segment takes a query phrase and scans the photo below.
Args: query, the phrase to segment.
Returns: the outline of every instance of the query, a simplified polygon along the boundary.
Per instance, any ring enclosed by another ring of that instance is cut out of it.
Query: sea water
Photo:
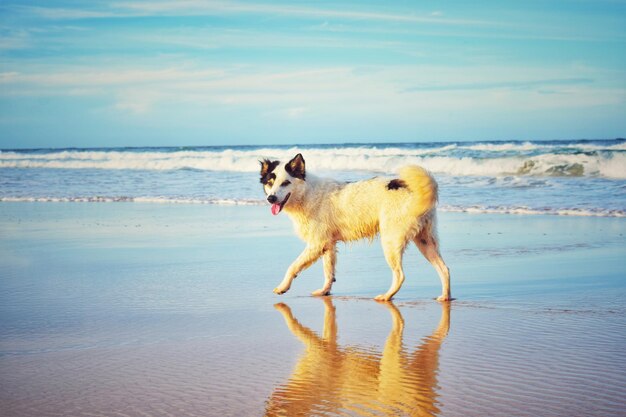
[[[309,171],[319,176],[351,181],[379,176],[393,177],[400,167],[407,164],[419,164],[432,171],[440,185],[440,210],[459,212],[570,215],[585,216],[626,217],[626,139],[607,140],[442,142],[422,143],[259,146],[179,147],[0,150],[0,201],[87,202],[199,203],[206,204],[265,204],[263,192],[258,180],[259,160],[266,158],[287,161],[299,152],[303,153]]]
[[[0,409],[9,416],[123,415],[235,417],[253,415],[427,415],[447,417],[495,415],[542,416],[621,416],[626,408],[626,324],[625,243],[626,187],[625,140],[602,141],[442,143],[419,144],[244,147],[3,150],[0,154],[0,331]],[[403,260],[407,279],[392,303],[374,303],[372,298],[390,286],[390,272],[379,244],[342,245],[332,297],[307,297],[324,281],[320,263],[303,272],[288,293],[277,297],[272,290],[304,245],[293,233],[289,218],[271,215],[258,179],[259,158],[287,160],[302,151],[311,172],[348,181],[377,176],[394,176],[401,165],[417,162],[433,172],[440,184],[442,254],[452,271],[453,304],[433,301],[441,289],[438,275],[413,246]],[[448,211],[549,214],[532,216],[452,213]]]

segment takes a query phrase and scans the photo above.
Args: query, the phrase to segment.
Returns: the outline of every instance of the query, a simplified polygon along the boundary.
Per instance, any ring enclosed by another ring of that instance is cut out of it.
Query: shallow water
[[[454,303],[442,305],[432,300],[440,290],[436,272],[410,247],[404,260],[408,279],[393,304],[379,304],[370,299],[390,284],[390,275],[378,243],[341,246],[333,298],[314,298],[307,295],[323,282],[318,264],[298,277],[291,291],[280,298],[270,292],[303,245],[293,237],[287,217],[271,217],[267,207],[236,207],[124,204],[0,203],[0,410],[10,416],[182,416],[353,416],[357,415],[432,416],[620,416],[626,406],[626,257],[626,220],[613,218],[440,214],[442,253],[452,271]]]
[[[390,176],[397,175],[398,169],[406,164],[418,164],[430,170],[440,184],[440,211],[485,213],[541,214],[610,217],[626,217],[626,139],[611,140],[576,140],[521,142],[474,142],[375,144],[340,144],[303,146],[150,148],[0,150],[0,202],[45,202],[124,202],[241,205],[263,205],[265,197],[258,181],[259,160],[266,158],[287,161],[300,151],[304,154],[308,173],[348,181],[356,181],[382,175]]]

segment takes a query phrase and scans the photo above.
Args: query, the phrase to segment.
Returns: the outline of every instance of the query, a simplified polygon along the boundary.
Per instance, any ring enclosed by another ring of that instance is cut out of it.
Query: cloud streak
[[[112,109],[144,116],[157,109],[175,106],[203,108],[217,105],[240,110],[246,109],[298,119],[321,113],[383,114],[396,112],[401,115],[413,111],[436,111],[440,109],[487,109],[494,108],[523,109],[568,107],[607,103],[618,103],[625,90],[598,88],[591,77],[544,77],[557,74],[556,70],[541,77],[542,70],[528,71],[536,77],[527,81],[520,78],[522,73],[511,68],[477,68],[465,75],[467,83],[433,84],[435,80],[443,78],[454,79],[454,74],[437,67],[407,67],[392,69],[382,67],[365,71],[350,67],[331,67],[285,71],[274,68],[242,67],[189,68],[173,66],[156,70],[141,68],[120,68],[103,71],[96,67],[54,72],[54,68],[42,68],[38,73],[0,72],[1,97],[14,95],[29,96],[90,96],[112,101]],[[544,94],[549,87],[567,87],[568,96],[553,94],[537,103],[536,94]],[[494,82],[494,73],[509,74]],[[421,81],[423,86],[414,86]]]
[[[483,90],[513,89],[518,90],[535,88],[539,87],[577,85],[591,84],[595,80],[588,78],[564,78],[562,79],[547,79],[539,80],[517,81],[483,82],[453,84],[428,85],[411,87],[404,90],[405,93],[432,91]]]
[[[377,21],[388,22],[439,25],[486,26],[500,26],[499,22],[473,19],[458,19],[448,18],[440,12],[426,12],[422,14],[408,13],[403,14],[349,9],[339,9],[278,5],[264,3],[208,1],[181,0],[176,1],[118,2],[111,3],[107,9],[62,8],[33,6],[19,6],[15,8],[23,13],[30,13],[45,19],[60,20],[144,17],[151,16],[211,16],[229,14],[253,14],[312,19],[326,19],[331,18],[358,21]]]
[[[394,22],[423,23],[445,25],[494,25],[494,23],[480,20],[456,19],[445,18],[440,14],[427,13],[422,16],[417,15],[350,10],[325,9],[299,6],[290,6],[256,3],[189,1],[157,1],[153,2],[133,2],[117,3],[116,6],[125,9],[136,10],[143,13],[154,14],[159,14],[163,13],[185,15],[195,15],[225,13],[249,13],[278,15],[295,17],[318,18],[335,18],[351,20],[361,20]]]

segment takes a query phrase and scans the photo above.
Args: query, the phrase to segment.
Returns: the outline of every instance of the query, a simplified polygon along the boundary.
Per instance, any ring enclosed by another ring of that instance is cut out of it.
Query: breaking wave
[[[450,212],[533,215],[626,217],[626,140],[530,142],[476,142],[438,143],[230,147],[150,148],[0,150],[0,202],[94,203],[193,204],[230,205],[266,205],[264,192],[258,181],[259,160],[266,158],[287,161],[300,151],[307,160],[307,170],[321,177],[332,177],[342,181],[356,181],[378,175],[393,176],[402,165],[420,164],[435,174],[440,186],[440,210]]]
[[[90,150],[0,151],[0,168],[47,169],[158,170],[191,170],[245,172],[257,172],[259,164],[258,160],[265,158],[287,161],[298,152],[303,153],[310,169],[317,173],[330,170],[393,173],[405,164],[420,164],[434,173],[458,176],[505,176],[509,175],[596,177],[626,179],[626,143],[592,144],[587,143],[551,145],[527,142],[519,143],[503,143],[454,144],[423,146],[413,145],[312,147],[271,147],[251,149],[231,148],[196,148],[188,150],[176,150],[165,148]]]

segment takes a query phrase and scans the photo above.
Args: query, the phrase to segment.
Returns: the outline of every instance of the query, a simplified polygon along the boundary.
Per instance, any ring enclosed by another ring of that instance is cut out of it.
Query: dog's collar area
[[[282,202],[278,203],[273,203],[271,207],[271,211],[273,215],[275,215],[279,214],[290,197],[292,193],[288,193],[284,200]]]

